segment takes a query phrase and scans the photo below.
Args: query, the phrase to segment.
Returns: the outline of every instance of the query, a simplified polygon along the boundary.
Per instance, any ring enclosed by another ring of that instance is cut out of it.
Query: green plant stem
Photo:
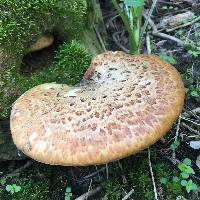
[[[124,24],[125,28],[129,35],[130,53],[133,54],[139,54],[140,50],[139,52],[140,37],[141,23],[142,16],[143,6],[130,8],[133,17],[133,25],[131,25],[132,23],[131,23],[129,18],[121,9],[116,0],[112,0],[112,2],[115,8],[118,12]]]
[[[140,50],[139,46],[140,40],[141,23],[142,17],[143,6],[141,7],[133,8],[132,12],[134,16],[135,20],[134,27],[133,25],[132,32],[132,43],[130,40],[131,46],[130,44],[131,48],[130,53],[133,54],[139,54]]]
[[[134,51],[132,47],[132,45],[136,45],[135,44],[132,40],[133,40],[132,30],[131,30],[128,18],[121,10],[121,9],[116,0],[112,0],[112,2],[115,8],[119,14],[122,19],[122,20],[124,24],[125,28],[129,35],[130,48],[130,52]]]
[[[142,39],[148,25],[149,21],[150,18],[153,12],[155,7],[156,7],[157,1],[158,0],[153,0],[153,3],[151,7],[146,20],[145,21],[143,28],[141,32],[141,36],[139,46],[141,46]]]
[[[128,20],[127,16],[121,11],[121,9],[118,4],[116,0],[112,0],[112,2],[115,8],[118,12],[120,16],[121,17],[126,29],[128,32],[129,34],[131,31],[131,30]]]

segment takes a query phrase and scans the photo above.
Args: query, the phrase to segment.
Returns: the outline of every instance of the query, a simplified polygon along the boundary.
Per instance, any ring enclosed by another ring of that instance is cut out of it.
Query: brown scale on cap
[[[14,104],[11,115],[11,128],[13,140],[17,147],[27,155],[38,161],[55,165],[64,165],[68,166],[73,165],[88,165],[105,163],[122,158],[142,150],[154,143],[167,132],[182,110],[184,99],[184,87],[179,74],[175,68],[155,55],[140,55],[136,56],[128,55],[122,52],[106,52],[96,57],[85,74],[83,80],[77,87],[70,87],[66,85],[50,83],[40,85],[31,89],[21,96]]]

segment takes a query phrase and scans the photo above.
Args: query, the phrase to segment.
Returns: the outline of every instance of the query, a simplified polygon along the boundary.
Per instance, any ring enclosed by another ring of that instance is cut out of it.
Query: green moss
[[[48,68],[43,70],[42,71],[33,73],[30,80],[32,82],[32,86],[43,83],[47,82],[51,82],[64,83],[69,85],[73,85],[80,81],[84,73],[88,67],[91,61],[91,55],[88,50],[81,45],[81,44],[74,40],[70,43],[65,43],[61,45],[56,56],[56,60],[54,64]]]
[[[25,180],[21,179],[18,179],[17,182],[15,182],[16,185],[21,187],[21,189],[19,192],[12,194],[8,193],[5,189],[5,186],[1,188],[0,193],[0,199],[20,200],[37,200],[39,199],[44,200],[49,199],[49,191],[48,180],[44,179],[39,180],[35,180],[29,179],[29,177],[28,176]],[[8,183],[12,185],[12,181]]]
[[[29,77],[22,76],[16,66],[14,66],[5,72],[2,78],[0,88],[0,119],[9,117],[12,103],[22,94],[29,89],[35,86],[43,83],[50,82],[64,83],[70,85],[77,84],[75,83],[79,82],[89,65],[91,61],[91,55],[88,50],[79,43],[75,41],[70,42],[72,43],[64,43],[58,50],[54,64],[47,68],[35,72]]]
[[[55,32],[58,34],[64,35],[65,39],[78,38],[82,31],[84,26],[87,7],[86,0],[31,0],[33,1],[25,0],[21,1],[15,0],[0,0],[0,66],[0,119],[10,116],[9,115],[11,105],[16,98],[33,85],[37,83],[42,83],[47,80],[55,80],[55,76],[50,78],[50,74],[47,79],[45,73],[50,73],[53,68],[44,72],[34,74],[30,81],[20,75],[20,67],[23,56],[26,52],[29,45],[32,43],[45,32]]]
[[[84,17],[86,13],[87,5],[85,0],[71,0],[67,1],[61,0],[35,0],[31,1],[25,0],[21,1],[13,0],[1,0],[0,3],[1,20],[0,23],[0,44],[10,49],[12,53],[20,49],[24,49],[20,46],[35,40],[35,38],[42,33],[46,31],[52,31],[54,27],[61,24],[61,21],[67,21],[66,31],[70,31],[69,34],[78,35],[76,34],[80,33],[84,23]]]

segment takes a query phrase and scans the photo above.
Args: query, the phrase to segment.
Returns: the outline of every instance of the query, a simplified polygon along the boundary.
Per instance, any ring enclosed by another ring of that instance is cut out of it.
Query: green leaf
[[[124,0],[124,4],[127,6],[132,7],[137,7],[144,6],[145,5],[145,1],[143,0]]]
[[[200,27],[200,23],[198,22],[196,23],[195,24],[195,25],[197,28]]]
[[[174,151],[175,151],[177,147],[173,142],[170,146],[170,149]]]
[[[192,189],[193,190],[197,190],[198,186],[194,183],[193,182]]]
[[[187,179],[189,176],[189,174],[185,172],[182,172],[181,174],[182,178]]]
[[[14,188],[15,192],[17,192],[21,191],[21,187],[19,186],[15,186]]]
[[[168,179],[164,177],[163,176],[160,180],[160,181],[162,184],[166,184],[168,181]]]
[[[195,51],[189,50],[188,53],[195,57],[198,57],[196,56],[200,55],[200,51]]]
[[[191,179],[187,182],[186,189],[188,193],[192,190],[193,185],[193,181]]]
[[[191,160],[189,158],[185,158],[183,161],[183,163],[190,166],[191,164]]]
[[[176,176],[174,177],[173,178],[173,182],[175,182],[175,183],[179,182],[180,179]]]
[[[199,97],[199,95],[197,91],[193,91],[189,93],[191,94],[190,95],[193,97]]]
[[[178,168],[183,172],[187,169],[187,165],[183,163],[179,163],[181,164],[178,164]]]
[[[6,187],[6,191],[9,192],[12,190],[12,186],[11,185],[7,185]]]
[[[186,173],[191,174],[195,174],[195,173],[192,167],[188,166],[187,167],[185,171]]]
[[[186,180],[182,180],[181,183],[182,186],[187,186],[187,181]]]
[[[66,190],[67,193],[71,193],[71,187],[67,187]]]

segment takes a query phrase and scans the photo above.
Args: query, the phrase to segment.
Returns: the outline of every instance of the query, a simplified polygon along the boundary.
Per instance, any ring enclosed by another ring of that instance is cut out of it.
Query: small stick
[[[178,139],[178,136],[180,128],[181,116],[181,115],[180,113],[178,120],[177,129],[176,130],[175,141],[179,140]],[[175,151],[173,151],[172,156],[173,160],[174,159],[176,158],[176,154]]]
[[[107,181],[109,179],[109,175],[108,164],[106,164],[106,173]]]
[[[87,192],[75,199],[76,200],[86,200],[86,198],[87,198],[94,195],[99,192],[102,188],[103,187],[99,186],[94,189]]]
[[[88,190],[87,194],[91,189],[92,183],[92,181],[94,179],[91,179],[90,184]],[[86,200],[88,199],[88,194],[86,197]]]
[[[167,29],[166,32],[171,32],[178,29],[191,25],[199,21],[200,20],[200,16],[190,22],[177,26],[170,29]]]
[[[83,179],[88,179],[96,175],[97,174],[99,174],[99,172],[103,171],[107,168],[105,167],[101,167],[103,168],[99,169],[96,171],[90,174],[83,177]]]
[[[182,122],[182,126],[186,128],[190,131],[196,134],[198,134],[198,131],[188,126],[187,124],[183,123]]]
[[[176,132],[175,141],[177,141],[180,128],[180,123],[182,118],[180,113],[178,120],[177,128]]]
[[[200,124],[197,123],[189,119],[182,117],[180,118],[191,123],[197,126],[200,126]]]
[[[108,50],[106,48],[104,42],[100,34],[95,25],[93,26],[96,34],[98,38],[104,52]]]
[[[177,43],[177,45],[184,47],[187,45],[181,40],[173,36],[171,36],[167,34],[159,32],[158,31],[156,26],[152,19],[149,18],[149,20],[147,17],[145,13],[143,13],[143,16],[146,20],[147,18],[150,26],[151,26],[153,30],[152,33],[153,35],[159,37],[173,41]],[[200,50],[200,47],[196,47],[196,46],[194,47],[198,50]]]
[[[149,32],[147,32],[146,37],[147,51],[148,54],[151,54],[151,43],[150,39]]]
[[[150,150],[148,147],[148,158],[150,171],[153,185],[154,190],[155,200],[158,200],[158,198],[156,186],[154,177],[152,167],[150,155]]]
[[[149,18],[150,19],[155,7],[156,7],[157,1],[158,0],[153,0],[152,6],[151,7],[146,18],[145,17],[146,20],[142,29],[141,34],[140,43],[141,45],[141,41],[145,32],[149,22]]]
[[[134,193],[134,189],[133,189],[129,192],[127,192],[129,193],[125,195],[122,199],[122,200],[126,200]]]
[[[198,107],[194,109],[189,111],[186,110],[182,115],[185,117],[190,117],[191,115],[200,120],[200,117],[196,114],[199,114],[200,112],[200,107]]]

